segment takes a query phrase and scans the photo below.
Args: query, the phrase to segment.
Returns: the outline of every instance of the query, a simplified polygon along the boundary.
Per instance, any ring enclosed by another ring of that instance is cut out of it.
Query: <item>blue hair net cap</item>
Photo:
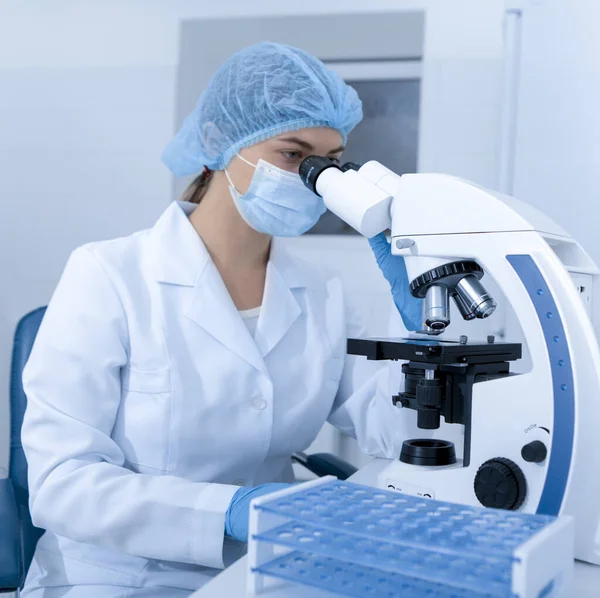
[[[362,120],[362,104],[355,90],[346,84],[338,74],[329,69],[318,59],[299,49],[277,43],[263,42],[240,51],[229,58],[212,78],[193,111],[186,119],[175,137],[164,149],[162,160],[176,176],[194,174],[206,167],[212,170],[222,170],[241,149],[289,131],[313,127],[328,127],[340,131],[345,143],[348,133]]]

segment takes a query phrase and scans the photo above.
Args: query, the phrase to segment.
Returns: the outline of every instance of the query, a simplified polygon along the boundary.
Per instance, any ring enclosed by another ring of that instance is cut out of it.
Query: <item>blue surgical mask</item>
[[[238,157],[255,169],[250,185],[246,193],[242,194],[237,191],[226,169],[225,173],[230,184],[230,191],[240,214],[247,224],[257,231],[271,236],[290,237],[299,236],[313,227],[326,210],[323,200],[303,185],[299,175],[281,169],[261,159],[254,165],[238,154]]]

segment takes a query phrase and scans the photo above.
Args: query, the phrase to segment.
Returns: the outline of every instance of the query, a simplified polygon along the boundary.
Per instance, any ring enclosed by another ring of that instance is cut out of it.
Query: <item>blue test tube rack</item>
[[[285,588],[310,587],[310,597],[340,595],[360,598],[541,598],[568,597],[573,574],[573,525],[570,517],[555,517],[467,506],[416,497],[345,482],[328,476],[253,500],[250,518],[248,593],[255,596],[279,585]]]

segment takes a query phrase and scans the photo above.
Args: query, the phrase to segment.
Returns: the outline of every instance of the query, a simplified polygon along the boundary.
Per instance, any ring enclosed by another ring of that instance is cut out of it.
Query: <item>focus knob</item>
[[[480,503],[486,507],[510,510],[516,510],[522,505],[526,495],[526,481],[524,475],[518,465],[508,459],[499,457],[490,460],[481,465],[475,477],[474,486],[475,493]]]

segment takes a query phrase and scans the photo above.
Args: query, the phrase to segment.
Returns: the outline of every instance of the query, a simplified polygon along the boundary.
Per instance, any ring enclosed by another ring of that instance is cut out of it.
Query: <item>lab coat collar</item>
[[[282,263],[284,256],[278,247],[277,250],[271,253],[271,258],[268,264],[262,306],[254,337],[254,341],[263,357],[267,355],[281,340],[301,313],[301,309],[293,292],[286,281],[285,277],[286,269]]]
[[[194,286],[198,276],[209,260],[209,255],[200,237],[189,221],[188,216],[195,209],[196,205],[188,202],[173,202],[162,214],[150,232],[150,240],[154,272],[156,280],[163,283],[187,286]]]
[[[159,282],[187,286],[195,286],[199,275],[211,258],[200,237],[189,220],[189,216],[198,205],[192,203],[175,201],[165,210],[151,230],[150,239],[152,249],[155,279]],[[309,286],[311,281],[310,273],[289,255],[280,239],[273,238],[271,242],[270,261],[289,288],[298,288]]]
[[[191,301],[185,308],[186,315],[225,346],[261,371],[265,371],[264,357],[278,344],[302,312],[295,295],[300,289],[310,284],[310,274],[305,265],[293,259],[283,248],[280,240],[273,238],[267,270],[262,307],[254,339],[250,335],[201,239],[189,221],[187,216],[196,208],[194,204],[178,202],[170,206],[160,218],[151,233],[156,279],[163,283],[194,287]]]

